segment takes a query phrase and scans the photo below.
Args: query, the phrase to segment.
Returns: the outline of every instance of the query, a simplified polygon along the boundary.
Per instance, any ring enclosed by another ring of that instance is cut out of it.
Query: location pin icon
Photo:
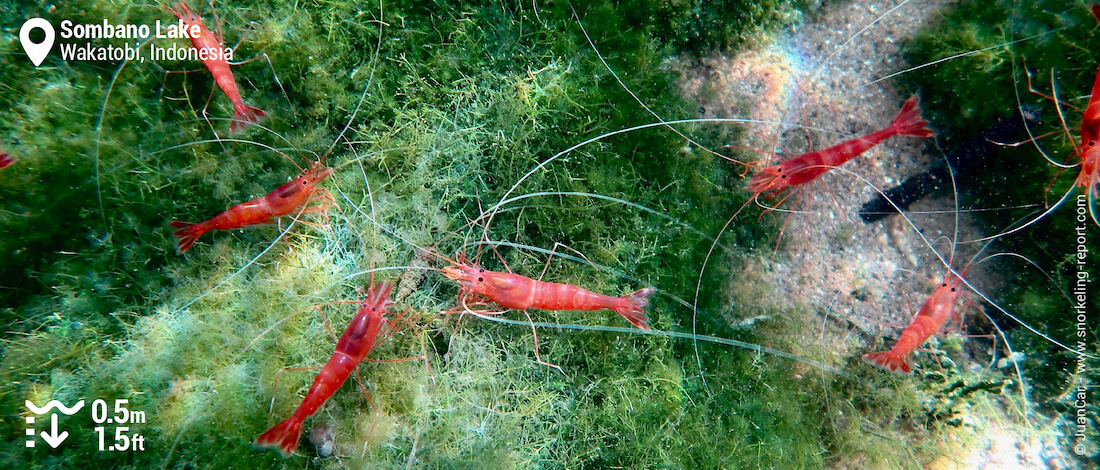
[[[42,63],[52,48],[55,37],[55,32],[51,24],[48,20],[41,18],[30,18],[22,26],[20,30],[20,41],[27,55],[36,67]],[[45,34],[44,40],[40,43],[35,43],[30,40],[30,32],[36,28],[42,29]]]

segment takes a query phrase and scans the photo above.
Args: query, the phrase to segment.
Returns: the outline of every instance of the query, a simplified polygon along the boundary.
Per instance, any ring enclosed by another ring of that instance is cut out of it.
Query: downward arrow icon
[[[51,431],[49,434],[43,430],[40,434],[43,440],[53,448],[58,447],[68,436],[69,434],[66,430],[58,434],[58,418],[56,413],[51,415]]]

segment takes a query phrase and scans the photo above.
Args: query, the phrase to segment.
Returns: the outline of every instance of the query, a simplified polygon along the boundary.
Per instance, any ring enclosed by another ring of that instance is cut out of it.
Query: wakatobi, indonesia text
[[[133,61],[144,62],[146,57],[140,54],[138,45],[124,44],[120,46],[85,43],[81,45],[75,44],[59,44],[62,60],[71,61]],[[152,43],[148,46],[150,59],[154,61],[198,61],[217,60],[232,61],[233,55],[232,48],[198,48],[174,44],[167,47],[161,47]]]

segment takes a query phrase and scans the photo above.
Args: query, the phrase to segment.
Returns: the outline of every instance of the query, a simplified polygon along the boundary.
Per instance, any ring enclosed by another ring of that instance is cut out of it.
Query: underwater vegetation
[[[745,214],[715,243],[724,222],[749,199],[742,170],[714,152],[753,128],[710,122],[684,125],[692,142],[658,122],[699,116],[696,104],[680,95],[669,56],[734,51],[815,14],[816,2],[597,2],[592,4],[471,2],[201,2],[190,5],[235,48],[233,70],[244,101],[266,111],[268,120],[229,136],[233,106],[201,65],[189,61],[65,62],[54,56],[32,69],[19,47],[18,25],[33,16],[86,23],[172,21],[165,4],[78,0],[44,8],[33,1],[0,8],[2,29],[0,149],[19,158],[0,172],[0,409],[11,445],[0,450],[0,462],[19,468],[108,466],[114,468],[394,468],[773,468],[915,468],[948,456],[974,418],[1001,403],[1011,411],[1021,406],[1014,377],[997,370],[974,373],[947,359],[915,377],[897,378],[859,365],[858,354],[837,354],[867,346],[854,335],[831,347],[805,339],[820,335],[813,308],[773,301],[771,286],[748,279],[740,289],[727,288],[743,259],[770,259],[780,221]],[[531,311],[538,339],[521,311],[487,319],[438,312],[455,308],[459,288],[436,271],[460,251],[489,269],[573,284],[615,296],[654,286],[649,326],[663,334],[640,334],[614,312]],[[349,381],[304,425],[335,444],[331,458],[304,442],[290,459],[252,448],[253,439],[294,411],[356,310],[353,302],[372,279],[417,286],[394,300],[408,324],[372,352]],[[184,254],[176,253],[169,220],[203,221],[240,202],[263,196],[319,160],[335,169],[321,184],[340,208],[249,229],[208,233]],[[69,439],[57,449],[23,446],[27,402],[125,399],[145,416],[127,432],[145,437],[145,451],[102,451],[87,411],[59,420]],[[990,50],[989,68],[1009,91],[1021,87],[1019,66],[1058,70],[1061,89],[1085,90],[1098,61],[1078,46],[1075,68],[1037,58],[1047,37]],[[1026,332],[1012,330],[1012,343],[1025,350],[1034,401],[1046,411],[1068,413],[1057,399],[1073,357]],[[1023,281],[1008,308],[1062,338],[1073,325],[1053,320],[1059,294]],[[954,129],[946,97],[921,70],[902,76],[916,83],[945,144],[989,125],[975,110],[973,127]],[[911,63],[929,62],[952,50],[973,51],[1037,33],[974,32],[975,42],[956,44],[930,34],[915,43]],[[1087,44],[1095,30],[1080,24],[1053,35],[1066,44]],[[1037,188],[1018,197],[1032,203],[1053,171],[1034,158]],[[1026,29],[1028,9],[1012,6],[1000,24]],[[1088,14],[1048,5],[1047,10],[1085,21]],[[962,4],[942,21],[978,14]],[[973,54],[946,66],[968,67],[985,54]],[[771,319],[743,326],[763,309]],[[711,246],[718,254],[700,271]],[[563,371],[536,363],[537,354]]]
[[[1028,131],[1010,142],[1026,142],[1019,146],[997,146],[998,150],[978,165],[973,177],[960,177],[962,204],[973,207],[1003,207],[1007,210],[981,214],[994,226],[1006,226],[1005,221],[1034,219],[1034,202],[1041,198],[1052,204],[1070,190],[1080,167],[1061,170],[1041,158],[1041,151],[1057,162],[1079,163],[1073,147],[1080,127],[1081,113],[1087,103],[1100,63],[1100,35],[1088,3],[1047,1],[1019,2],[960,3],[947,11],[908,47],[910,63],[930,63],[968,50],[977,52],[909,73],[900,79],[922,89],[930,118],[942,129],[944,147],[979,134],[992,127],[997,119],[1011,119],[1022,125],[1021,109],[1038,122],[1028,122]],[[1039,406],[1069,416],[1073,411],[1065,397],[1072,383],[1095,384],[1100,377],[1093,365],[1078,371],[1076,356],[1018,328],[1012,328],[1008,338],[1030,354],[1025,362]],[[1074,199],[1018,236],[1004,238],[1013,253],[1044,261],[1062,289],[1069,292],[1077,273],[1075,254],[1077,227]],[[1028,324],[1041,325],[1054,337],[1069,338],[1076,336],[1078,323],[1051,291],[1052,284],[1041,271],[1023,270],[1018,281],[1005,294],[1006,304]],[[1096,326],[1087,327],[1086,352],[1097,354]],[[1087,312],[1096,312],[1100,305],[1090,284]],[[1093,429],[1096,425],[1097,409],[1093,403],[1088,414]],[[987,77],[982,83],[959,78],[976,75]],[[1094,239],[1085,247],[1094,253],[1100,246]],[[996,179],[977,176],[996,169]],[[1042,95],[1059,97],[1061,107]],[[1037,136],[1034,142],[1027,142],[1029,135]]]

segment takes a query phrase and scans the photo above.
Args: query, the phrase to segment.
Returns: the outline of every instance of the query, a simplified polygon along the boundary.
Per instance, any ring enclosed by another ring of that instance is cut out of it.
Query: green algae
[[[1003,227],[1010,221],[1030,218],[1037,202],[1053,203],[1070,190],[1079,166],[1063,172],[1042,157],[1041,150],[1055,161],[1072,164],[1080,162],[1074,151],[1081,111],[1086,107],[1099,62],[1096,21],[1087,3],[1050,1],[1018,2],[963,3],[950,9],[906,48],[912,63],[931,62],[967,51],[965,56],[906,74],[902,80],[921,91],[930,117],[942,131],[945,148],[970,138],[990,127],[997,118],[1018,116],[1021,108],[1039,118],[1028,132],[1037,137],[1036,142],[1003,149],[991,156],[986,167],[997,172],[998,178],[968,178],[960,198],[965,206],[1006,208],[990,214],[981,214],[991,227]],[[1040,270],[1019,262],[1010,266],[1018,271],[1011,287],[1001,293],[1005,307],[1026,323],[1076,348],[1080,338],[1081,353],[1097,355],[1096,326],[1079,328],[1068,294],[1075,282],[1078,226],[1095,234],[1092,223],[1077,224],[1073,199],[1023,234],[1007,237],[998,246],[1038,261]],[[1066,383],[1094,384],[1099,378],[1094,367],[1078,368],[1078,356],[1018,326],[1016,321],[990,311],[997,324],[1010,330],[1006,336],[1016,350],[1026,352],[1020,366],[1030,381],[1030,396],[1043,408],[1068,416],[1072,413],[1065,396]],[[1095,312],[1100,303],[1091,296],[1085,310]],[[977,75],[985,77],[982,81],[958,79]],[[1091,240],[1086,247],[1095,253],[1098,245]],[[1057,96],[1062,106],[1056,106],[1051,96]]]
[[[295,409],[315,373],[281,369],[321,366],[333,350],[332,334],[312,304],[352,299],[369,278],[395,279],[420,246],[436,245],[444,257],[462,249],[472,256],[483,232],[481,213],[537,164],[591,137],[655,121],[607,72],[583,37],[569,7],[411,2],[368,6],[341,2],[301,5],[256,1],[217,6],[227,42],[240,41],[239,57],[268,56],[234,68],[246,102],[269,111],[271,119],[236,140],[212,141],[212,131],[225,138],[231,108],[205,72],[166,74],[195,64],[49,64],[30,75],[21,54],[0,54],[5,76],[19,76],[0,95],[16,112],[0,120],[27,167],[0,183],[5,203],[2,278],[19,280],[1,293],[6,306],[0,405],[8,416],[22,415],[22,400],[125,398],[149,420],[130,429],[148,437],[146,452],[101,452],[84,414],[63,422],[72,439],[60,450],[13,448],[0,453],[12,465],[204,468],[362,467],[551,468],[604,467],[816,467],[853,461],[864,467],[915,466],[939,452],[934,442],[899,450],[886,437],[936,437],[945,414],[916,382],[869,375],[854,381],[752,352],[661,337],[539,329],[538,354],[567,373],[536,364],[531,329],[431,313],[453,307],[457,288],[432,272],[406,305],[414,324],[370,354],[378,360],[426,356],[426,361],[368,363],[305,425],[334,424],[340,458],[320,459],[304,444],[290,461],[250,447],[251,439]],[[622,294],[649,284],[661,289],[651,311],[655,329],[691,329],[694,315],[671,296],[690,299],[698,281],[705,292],[720,292],[730,269],[714,262],[700,282],[698,268],[711,241],[653,214],[589,194],[614,197],[658,211],[709,235],[744,201],[737,178],[708,154],[659,127],[601,139],[566,154],[520,183],[518,193],[553,192],[502,207],[486,230],[490,240],[520,244],[481,250],[484,267],[538,276],[554,243],[566,244],[606,271],[556,255],[544,278]],[[691,2],[657,7],[645,3],[578,8],[578,18],[609,32],[592,40],[633,91],[664,117],[693,115],[675,94],[660,59],[671,50],[735,45],[771,20],[709,28],[725,10]],[[166,220],[201,220],[249,197],[262,195],[320,156],[340,168],[325,185],[342,207],[319,226],[266,227],[207,235],[185,257],[174,254]],[[769,321],[752,333],[731,329],[717,312],[724,305],[755,305],[768,296],[755,291],[730,299],[708,294],[699,305],[698,333],[755,342],[813,358],[826,352],[798,345],[803,322]],[[128,7],[86,1],[49,12],[50,19],[170,15],[147,4]],[[610,312],[537,312],[536,321],[622,326],[622,319]],[[355,307],[344,304],[320,309],[337,336]],[[749,223],[725,238],[751,244],[766,231]],[[699,125],[691,134],[719,148],[721,131]],[[809,311],[769,308],[775,318],[809,318]],[[790,8],[757,8],[785,22],[797,17]],[[34,9],[26,7],[3,24],[16,25]],[[738,7],[741,18],[761,16]]]

